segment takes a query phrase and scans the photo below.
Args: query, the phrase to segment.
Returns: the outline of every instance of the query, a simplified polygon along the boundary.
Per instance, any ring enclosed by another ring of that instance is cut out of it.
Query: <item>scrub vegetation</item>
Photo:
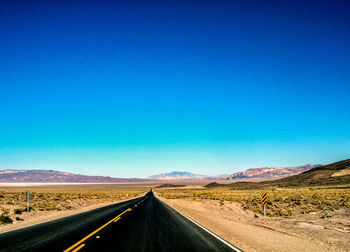
[[[0,224],[11,224],[13,220],[22,221],[27,218],[30,218],[30,214],[51,211],[62,211],[81,208],[95,204],[114,202],[125,200],[140,196],[149,190],[147,187],[107,185],[73,186],[58,186],[25,188],[21,187],[17,188],[0,188]],[[26,190],[30,190],[30,213],[27,213],[26,194]]]
[[[350,187],[334,187],[330,188],[324,187],[319,188],[309,188],[287,189],[252,190],[243,190],[220,188],[211,189],[205,188],[199,190],[197,189],[155,189],[159,194],[159,196],[168,199],[189,199],[199,201],[203,201],[207,200],[216,201],[222,206],[226,203],[234,202],[239,203],[242,209],[251,211],[257,214],[263,214],[261,200],[262,193],[266,192],[268,196],[267,215],[271,217],[299,215],[313,212],[328,211],[326,212],[342,209],[350,209]],[[327,215],[322,218],[330,218],[332,215]]]

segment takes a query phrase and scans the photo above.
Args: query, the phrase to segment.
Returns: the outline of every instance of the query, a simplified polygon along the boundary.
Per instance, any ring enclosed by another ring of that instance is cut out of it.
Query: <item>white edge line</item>
[[[187,219],[201,228],[213,236],[232,249],[237,252],[243,252],[243,251],[234,246],[217,235],[201,225],[190,218],[184,214],[172,207],[167,204],[164,201],[160,200],[169,207],[174,210],[181,215]],[[159,199],[158,196],[157,198]]]

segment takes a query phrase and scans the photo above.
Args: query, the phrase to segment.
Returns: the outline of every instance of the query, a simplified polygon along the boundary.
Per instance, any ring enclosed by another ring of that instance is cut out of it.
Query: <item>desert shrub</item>
[[[15,209],[14,212],[14,214],[22,214],[22,211],[24,210],[20,209]]]
[[[13,222],[13,220],[8,216],[3,214],[1,215],[0,216],[0,224],[12,224]]]

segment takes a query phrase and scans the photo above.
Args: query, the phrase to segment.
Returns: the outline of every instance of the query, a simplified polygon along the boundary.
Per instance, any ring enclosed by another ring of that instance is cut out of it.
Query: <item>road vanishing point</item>
[[[58,251],[62,252],[107,251],[181,251],[241,251],[229,243],[194,222],[155,197],[150,190],[145,196],[127,201],[92,210],[78,214],[31,226],[0,234],[0,251]]]

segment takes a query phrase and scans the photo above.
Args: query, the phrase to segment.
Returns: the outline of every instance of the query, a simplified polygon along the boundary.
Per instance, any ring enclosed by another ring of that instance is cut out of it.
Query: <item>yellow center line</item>
[[[79,250],[83,247],[85,246],[85,244],[81,244],[81,245],[72,251],[73,252],[75,252]]]
[[[133,209],[129,208],[123,212],[116,217],[111,220],[105,224],[88,235],[67,249],[63,251],[66,252],[68,252],[75,248],[77,246],[82,243],[89,238],[98,232],[102,229],[104,228],[115,220],[119,218],[125,213],[132,210]],[[84,246],[86,245],[84,243],[74,250],[71,252],[74,252],[78,250]]]
[[[113,221],[116,222],[121,218],[119,216],[118,218]]]

